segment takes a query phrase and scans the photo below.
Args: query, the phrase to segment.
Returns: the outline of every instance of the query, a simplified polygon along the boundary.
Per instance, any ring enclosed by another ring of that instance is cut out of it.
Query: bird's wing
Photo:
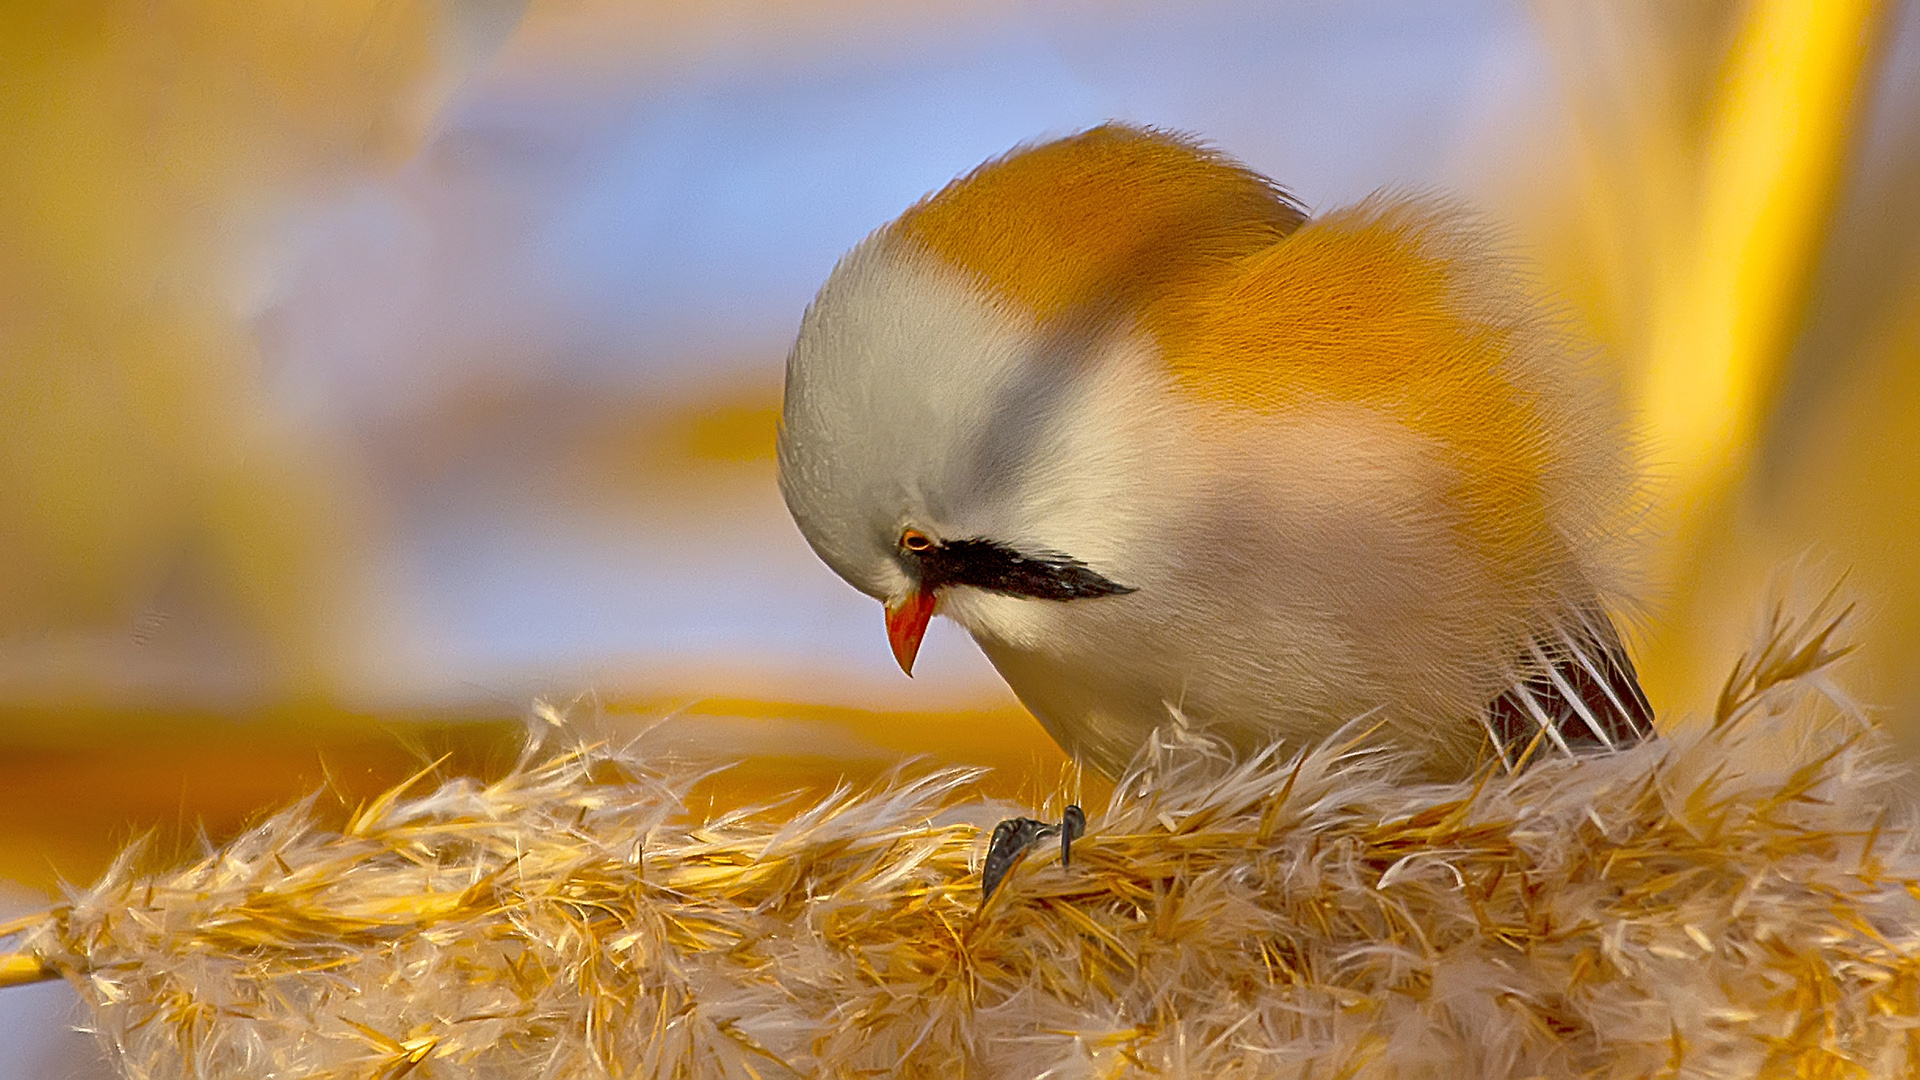
[[[1639,685],[1635,669],[1606,613],[1595,610],[1585,613],[1577,625],[1531,642],[1528,655],[1520,659],[1520,670],[1528,673],[1488,705],[1485,722],[1505,765],[1515,770],[1542,747],[1568,754],[1623,748],[1654,737],[1653,713]]]

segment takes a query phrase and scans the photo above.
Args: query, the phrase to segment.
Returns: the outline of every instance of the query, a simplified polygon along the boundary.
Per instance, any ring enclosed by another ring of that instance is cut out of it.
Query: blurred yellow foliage
[[[776,431],[780,410],[777,403],[756,398],[724,403],[679,418],[678,440],[686,456],[696,460],[726,462],[771,461],[774,456]]]
[[[301,434],[277,429],[256,385],[255,355],[220,269],[256,213],[277,194],[345,170],[398,159],[414,143],[417,89],[430,65],[437,8],[431,0],[77,0],[0,6],[0,287],[0,492],[0,637],[126,628],[172,576],[183,573],[269,646],[272,676],[311,685],[320,630],[352,537],[321,455],[301,452]]]
[[[1650,332],[1642,401],[1651,435],[1679,466],[1671,476],[1677,500],[1695,507],[1730,480],[1738,448],[1752,444],[1761,427],[1795,332],[1843,172],[1879,14],[1872,0],[1756,4],[1735,43],[1697,168],[1697,209],[1682,226],[1676,272],[1646,314]]]
[[[1625,361],[1651,464],[1653,608],[1641,667],[1656,706],[1667,712],[1698,708],[1752,626],[1771,571],[1802,549],[1841,555],[1840,564],[1805,570],[1814,589],[1855,561],[1849,519],[1881,514],[1885,495],[1835,507],[1830,484],[1860,475],[1838,465],[1850,444],[1896,437],[1893,429],[1859,421],[1892,405],[1840,395],[1860,410],[1853,423],[1831,426],[1826,443],[1793,442],[1780,417],[1837,388],[1832,376],[1852,361],[1807,350],[1801,336],[1813,323],[1813,298],[1834,287],[1821,262],[1850,182],[1896,6],[1870,0],[1759,0],[1715,5],[1581,4],[1537,7],[1573,103],[1577,150],[1566,200],[1544,207],[1556,282],[1581,303],[1587,320]],[[1818,526],[1777,498],[1781,470],[1804,477],[1818,459],[1825,510]],[[1886,566],[1854,579],[1871,606],[1920,603],[1910,572]],[[1863,338],[1824,346],[1860,352],[1889,345]],[[1906,506],[1918,495],[1909,484],[1895,497]],[[1910,677],[1888,671],[1893,682],[1920,689]],[[1916,447],[1907,439],[1899,459],[1911,461]],[[1776,462],[1767,476],[1756,475],[1757,462]],[[1875,625],[1865,633],[1870,642],[1889,629]]]

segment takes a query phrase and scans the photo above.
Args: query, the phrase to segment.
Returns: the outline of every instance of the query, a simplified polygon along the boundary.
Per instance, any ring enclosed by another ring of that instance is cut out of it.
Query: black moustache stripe
[[[1003,594],[1050,600],[1069,600],[1126,594],[1136,590],[1109,580],[1075,558],[1056,553],[1025,554],[984,538],[948,541],[924,552],[903,551],[903,555],[916,572],[922,591],[931,592],[947,585],[965,585]]]

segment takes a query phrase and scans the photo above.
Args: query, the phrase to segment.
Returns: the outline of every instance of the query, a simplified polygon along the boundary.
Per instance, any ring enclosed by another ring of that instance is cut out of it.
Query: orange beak
[[[915,590],[899,603],[888,605],[886,609],[886,623],[889,641],[895,658],[902,670],[910,677],[915,659],[929,622],[934,613],[936,599],[934,595]]]

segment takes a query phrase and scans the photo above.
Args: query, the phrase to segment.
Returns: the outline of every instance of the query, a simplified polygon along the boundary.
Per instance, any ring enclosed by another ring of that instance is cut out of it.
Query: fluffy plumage
[[[1363,715],[1442,775],[1458,775],[1486,757],[1490,732],[1511,760],[1529,739],[1501,727],[1501,716],[1528,719],[1553,747],[1623,744],[1652,729],[1606,609],[1622,600],[1622,542],[1633,482],[1613,404],[1583,349],[1546,317],[1470,215],[1437,199],[1379,196],[1310,221],[1273,183],[1186,138],[1113,124],[986,163],[875,233],[840,262],[808,312],[789,361],[780,447],[782,491],[804,535],[833,570],[884,603],[904,666],[931,604],[966,627],[1019,696],[1073,755],[1112,774],[1172,716],[1248,750],[1277,737],[1309,741]],[[992,543],[1036,559],[1073,560],[1120,589],[1076,599],[958,582],[922,583],[907,535],[934,543]]]

